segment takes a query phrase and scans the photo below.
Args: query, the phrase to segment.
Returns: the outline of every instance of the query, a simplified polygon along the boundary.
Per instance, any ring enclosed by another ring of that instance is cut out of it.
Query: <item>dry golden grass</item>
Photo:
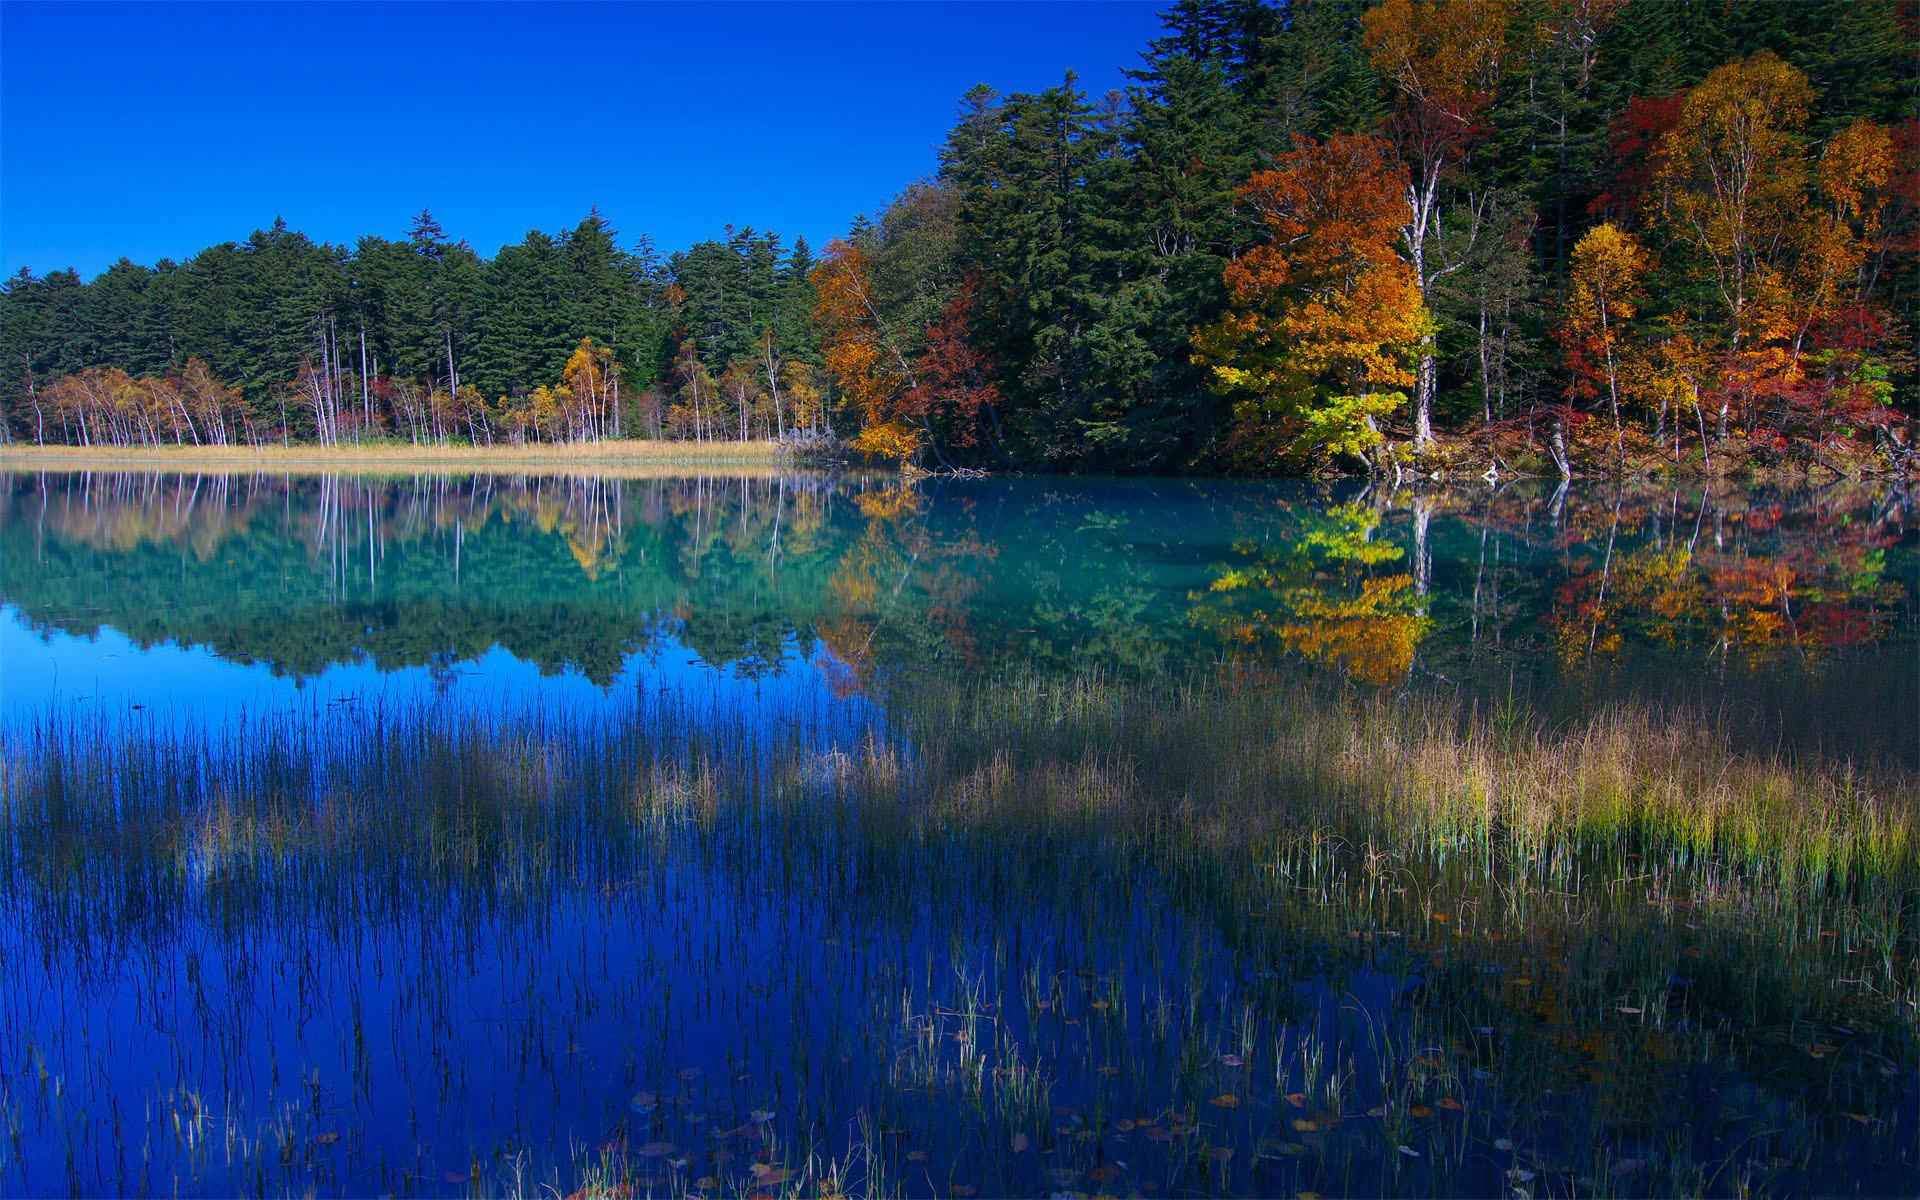
[[[507,471],[530,474],[558,474],[581,472],[626,477],[683,473],[689,469],[756,474],[788,460],[772,441],[708,442],[620,440],[586,443],[474,446],[383,443],[329,447],[312,445],[84,447],[15,445],[0,447],[0,469],[116,469],[215,472],[333,473],[337,472],[408,473],[424,469],[451,471]]]

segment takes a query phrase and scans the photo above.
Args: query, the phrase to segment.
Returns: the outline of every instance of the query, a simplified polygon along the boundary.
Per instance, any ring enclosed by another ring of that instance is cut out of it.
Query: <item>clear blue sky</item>
[[[146,264],[247,235],[278,215],[316,239],[347,244],[364,233],[398,237],[421,207],[486,256],[532,229],[568,229],[596,205],[627,243],[646,232],[665,253],[737,225],[803,235],[817,246],[936,166],[936,149],[971,84],[1021,92],[1053,85],[1071,68],[1092,96],[1117,86],[1158,27],[1159,3],[294,4],[24,3],[0,2],[0,273],[73,267],[88,279],[122,255]]]

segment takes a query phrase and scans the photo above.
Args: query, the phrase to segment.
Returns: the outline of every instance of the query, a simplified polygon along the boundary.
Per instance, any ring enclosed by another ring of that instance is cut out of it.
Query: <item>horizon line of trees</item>
[[[1274,470],[1344,460],[1376,470],[1443,437],[1537,448],[1543,460],[1625,470],[1633,457],[1821,456],[1841,441],[1909,454],[1920,320],[1920,8],[1893,0],[1775,4],[1716,0],[1176,0],[1125,90],[1089,99],[1072,78],[1037,93],[967,92],[933,178],[914,183],[815,257],[805,242],[742,229],[662,259],[645,237],[626,250],[597,212],[561,236],[535,232],[486,261],[421,213],[403,240],[363,237],[350,249],[315,243],[280,224],[173,264],[118,263],[94,280],[22,272],[0,287],[0,403],[7,437],[77,441],[587,440],[624,436],[718,439],[835,432],[874,456],[1077,471]]]

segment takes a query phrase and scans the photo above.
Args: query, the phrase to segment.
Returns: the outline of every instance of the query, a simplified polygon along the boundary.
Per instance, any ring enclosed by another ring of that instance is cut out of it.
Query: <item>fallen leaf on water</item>
[[[471,1177],[468,1173],[461,1172],[450,1171],[445,1173],[444,1177],[444,1182],[457,1185],[469,1183]]]
[[[314,1136],[313,1140],[316,1145],[325,1146],[331,1145],[337,1142],[340,1136],[337,1132],[329,1132],[321,1133]]]
[[[1174,1136],[1170,1130],[1162,1127],[1155,1126],[1149,1128],[1146,1135],[1149,1140],[1157,1142],[1171,1142]]]
[[[755,1124],[764,1124],[773,1120],[774,1116],[773,1112],[766,1110],[756,1110],[750,1112],[751,1121]]]
[[[1297,1118],[1292,1121],[1292,1128],[1298,1132],[1312,1132],[1319,1128],[1318,1123],[1311,1119]]]
[[[1221,1065],[1230,1068],[1238,1068],[1243,1065],[1243,1061],[1238,1055],[1227,1054],[1220,1057],[1219,1061]]]
[[[1239,1098],[1232,1094],[1222,1094],[1213,1098],[1210,1102],[1213,1106],[1225,1108],[1234,1108],[1239,1106],[1241,1102]]]
[[[1307,1094],[1300,1092],[1288,1093],[1284,1098],[1286,1103],[1291,1107],[1300,1108],[1305,1108],[1307,1101]]]
[[[1104,1164],[1091,1170],[1087,1173],[1095,1181],[1101,1184],[1110,1184],[1119,1179],[1123,1173],[1121,1169],[1111,1164]]]
[[[1023,1133],[1016,1133],[1011,1140],[1011,1148],[1014,1153],[1020,1153],[1025,1151],[1028,1147],[1030,1143],[1027,1135]]]
[[[1226,1163],[1232,1156],[1234,1151],[1232,1147],[1221,1146],[1208,1148],[1208,1156],[1217,1163]]]
[[[1398,1152],[1405,1156],[1415,1158],[1421,1157],[1420,1152],[1409,1146],[1403,1145],[1398,1146]]]
[[[1433,1109],[1425,1105],[1413,1105],[1410,1110],[1410,1114],[1417,1119],[1426,1119],[1433,1117]]]
[[[717,1187],[717,1179],[713,1176],[709,1175],[701,1177],[695,1181],[695,1187],[701,1190],[708,1190]]]
[[[1438,1108],[1449,1111],[1459,1111],[1462,1107],[1461,1102],[1452,1097],[1442,1097],[1435,1102]]]

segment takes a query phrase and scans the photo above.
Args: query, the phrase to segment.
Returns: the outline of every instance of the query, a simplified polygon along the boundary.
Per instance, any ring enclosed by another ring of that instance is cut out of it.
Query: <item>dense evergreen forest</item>
[[[561,234],[532,232],[488,261],[422,212],[403,238],[320,244],[281,223],[174,263],[118,263],[93,280],[23,270],[0,287],[0,425],[7,439],[81,444],[696,439],[839,436],[872,456],[948,465],[1106,471],[1385,469],[1412,456],[1593,470],[1819,463],[1837,455],[1897,467],[1912,460],[1920,295],[1920,6],[1895,0],[1745,4],[1721,0],[1177,0],[1123,91],[1089,98],[1074,83],[1004,97],[982,87],[965,94],[936,171],[823,249],[747,228],[663,257],[644,236],[628,246],[597,211]]]

